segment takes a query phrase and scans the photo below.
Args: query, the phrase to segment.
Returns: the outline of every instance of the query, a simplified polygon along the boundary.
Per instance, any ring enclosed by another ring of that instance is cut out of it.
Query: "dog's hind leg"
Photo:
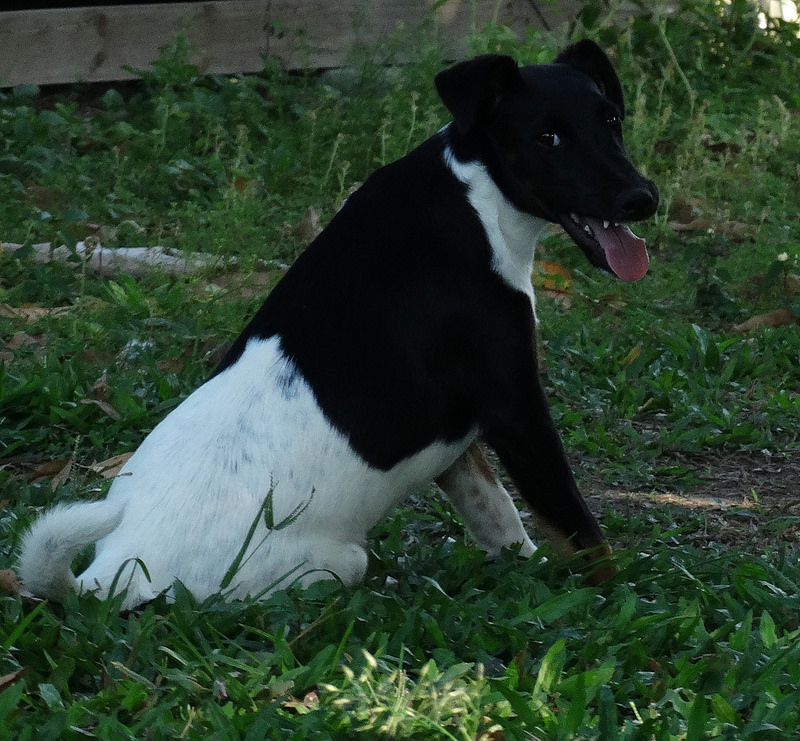
[[[491,556],[497,556],[502,548],[520,544],[520,555],[528,557],[537,549],[525,531],[518,510],[510,496],[497,478],[478,442],[473,442],[465,452],[445,471],[436,479],[436,483],[457,511],[480,547]]]
[[[343,584],[350,586],[358,583],[363,580],[368,564],[368,557],[364,548],[357,543],[328,540],[321,540],[315,543],[306,561],[300,569],[301,577],[301,583],[305,585],[322,579],[337,578],[341,580]]]
[[[368,558],[366,550],[359,543],[335,540],[323,534],[316,535],[310,532],[299,534],[291,527],[277,534],[282,537],[270,544],[275,557],[264,563],[260,563],[257,557],[251,560],[234,576],[231,597],[240,598],[247,596],[261,598],[277,589],[285,589],[296,583],[304,587],[314,582],[329,579],[337,579],[347,586],[352,586],[362,581],[367,570]]]

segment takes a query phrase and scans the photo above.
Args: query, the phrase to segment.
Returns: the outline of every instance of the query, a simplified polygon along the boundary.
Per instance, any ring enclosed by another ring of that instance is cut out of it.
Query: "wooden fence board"
[[[264,54],[276,55],[290,68],[307,67],[328,68],[342,65],[354,43],[373,43],[400,27],[414,29],[432,16],[440,35],[455,56],[466,54],[464,38],[493,18],[521,35],[530,25],[557,27],[576,13],[580,0],[536,3],[526,0],[345,0],[215,0],[210,2],[149,4],[0,12],[0,87],[22,83],[49,84],[119,80],[136,77],[122,67],[145,68],[159,55],[159,49],[183,29],[200,49],[194,62],[206,73],[238,73],[262,70]]]

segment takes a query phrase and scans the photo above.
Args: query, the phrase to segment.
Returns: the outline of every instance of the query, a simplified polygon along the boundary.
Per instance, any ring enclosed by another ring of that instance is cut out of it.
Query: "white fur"
[[[366,464],[322,414],[307,383],[281,351],[278,339],[251,339],[238,362],[199,388],[155,428],[121,471],[104,502],[57,507],[36,522],[24,543],[19,573],[29,592],[60,599],[68,587],[96,591],[104,598],[117,577],[117,591],[127,587],[124,607],[134,606],[169,588],[177,578],[200,600],[217,591],[271,489],[276,526],[300,507],[305,507],[292,525],[269,532],[261,520],[229,591],[232,597],[261,594],[271,587],[284,587],[301,575],[304,583],[335,574],[348,585],[362,579],[368,562],[363,546],[368,530],[411,492],[427,483],[456,460],[476,435],[452,444],[436,443],[383,472]],[[79,549],[101,535],[92,564],[74,581],[68,571],[69,563]],[[141,559],[151,580],[135,559]]]
[[[491,557],[499,556],[501,550],[521,543],[519,554],[524,557],[530,557],[537,548],[525,531],[515,504],[500,482],[492,472],[479,447],[475,444],[437,479],[436,483],[462,517],[464,523],[479,545]]]
[[[279,337],[250,340],[239,360],[199,388],[157,426],[123,468],[104,501],[56,507],[35,522],[23,543],[19,572],[27,591],[59,600],[68,590],[95,591],[102,597],[126,588],[123,608],[132,607],[170,589],[178,579],[200,600],[216,592],[244,545],[252,523],[260,520],[227,592],[230,596],[261,595],[299,579],[305,583],[334,574],[349,585],[362,579],[368,563],[364,545],[368,530],[411,492],[439,477],[439,483],[483,548],[491,553],[520,542],[523,556],[534,551],[511,498],[485,465],[477,465],[472,443],[479,430],[454,443],[436,442],[383,472],[368,465],[324,416],[309,385],[281,350]],[[446,149],[445,160],[458,179],[468,186],[468,197],[486,231],[493,253],[493,269],[510,285],[529,297],[534,312],[534,297],[530,279],[536,241],[546,222],[517,210],[498,189],[481,164],[460,162]],[[88,568],[76,578],[70,571],[70,562],[85,547],[96,540],[96,556]],[[265,525],[263,506],[272,496],[274,530]],[[279,526],[299,510],[303,510],[291,524]]]
[[[468,198],[483,226],[491,246],[493,256],[492,267],[508,284],[528,296],[535,318],[535,300],[531,277],[534,265],[535,246],[548,221],[518,210],[499,189],[481,162],[462,162],[455,157],[451,149],[446,148],[444,154],[445,162],[457,178],[468,187]]]

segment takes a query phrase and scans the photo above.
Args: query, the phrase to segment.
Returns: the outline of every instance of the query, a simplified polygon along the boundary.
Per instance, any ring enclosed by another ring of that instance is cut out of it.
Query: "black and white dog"
[[[641,279],[649,266],[645,244],[624,225],[653,215],[659,202],[655,185],[636,170],[624,151],[621,127],[625,108],[620,83],[608,58],[594,42],[582,41],[567,48],[552,64],[519,68],[510,57],[490,55],[459,63],[436,76],[437,90],[455,120],[411,153],[371,175],[277,285],[212,376],[151,432],[114,482],[105,501],[56,506],[36,522],[23,541],[19,573],[28,592],[58,600],[70,590],[96,591],[99,597],[126,588],[125,608],[147,601],[179,581],[201,600],[229,582],[228,596],[260,595],[300,578],[303,583],[335,575],[348,585],[361,580],[367,566],[365,542],[369,529],[414,490],[434,480],[454,505],[479,545],[491,554],[518,543],[524,557],[535,552],[514,504],[476,446],[479,435],[493,448],[544,532],[561,554],[587,549],[590,559],[611,553],[574,482],[537,375],[534,299],[531,276],[536,240],[548,222],[559,222],[595,266],[626,281]],[[77,579],[69,567],[77,552],[96,541],[95,560]],[[606,578],[614,567],[599,565],[593,580]]]

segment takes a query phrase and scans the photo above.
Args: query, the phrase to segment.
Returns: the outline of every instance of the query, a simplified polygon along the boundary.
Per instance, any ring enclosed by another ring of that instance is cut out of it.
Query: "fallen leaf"
[[[156,362],[156,366],[159,372],[164,373],[179,373],[183,371],[185,367],[185,361],[179,357],[173,357],[159,360]]]
[[[532,276],[532,281],[535,286],[540,289],[540,294],[556,300],[566,308],[570,308],[572,301],[567,294],[571,294],[571,275],[567,269],[558,263],[547,261],[535,261],[534,266],[534,272]]]
[[[96,405],[111,418],[117,421],[121,421],[121,415],[107,402],[96,399],[82,399],[79,403],[86,405]]]
[[[685,232],[706,231],[712,227],[712,221],[707,215],[701,215],[687,222],[672,221],[668,221],[668,225],[674,232]]]
[[[106,479],[113,478],[117,476],[124,465],[133,455],[133,451],[114,456],[101,462],[95,463],[90,466],[90,470]]]
[[[0,593],[15,595],[19,593],[20,589],[20,583],[16,574],[13,570],[8,569],[0,570]],[[0,678],[0,692],[3,688],[3,678]]]
[[[69,479],[73,463],[73,459],[69,459],[65,466],[51,479],[51,488],[53,492],[60,486],[66,483]]]
[[[47,340],[42,336],[36,335],[37,336],[30,335],[22,331],[18,331],[7,342],[4,349],[0,353],[0,361],[10,362],[14,359],[16,350],[25,347],[33,348],[34,357],[41,357]]]
[[[30,483],[43,478],[50,478],[56,476],[66,467],[71,465],[73,459],[58,459],[47,461],[35,467],[28,476],[27,480]]]
[[[701,216],[705,213],[702,202],[697,199],[686,199],[678,197],[673,200],[670,205],[668,215],[668,221],[675,222],[683,224],[688,223]]]
[[[26,675],[31,669],[30,665],[0,677],[0,693],[7,689]]]
[[[750,225],[743,222],[733,221],[731,222],[723,222],[717,225],[717,230],[733,242],[740,243],[754,238],[755,234],[755,228]]]
[[[90,391],[91,396],[96,400],[103,402],[107,402],[108,392],[109,388],[108,383],[107,373],[104,371],[100,378],[95,382]]]
[[[534,265],[538,272],[551,276],[558,276],[567,281],[571,281],[571,275],[568,269],[558,263],[550,261],[535,261]]]
[[[558,302],[566,309],[570,309],[572,305],[572,298],[566,293],[564,291],[542,288],[539,295],[543,295]]]
[[[311,242],[322,230],[319,221],[319,217],[313,206],[309,206],[304,217],[297,225],[296,231],[301,240],[305,242]]]
[[[799,321],[788,308],[780,308],[770,312],[754,316],[744,322],[733,327],[734,331],[743,332],[766,327],[775,328],[800,323],[800,319]]]
[[[641,354],[643,344],[639,343],[632,348],[627,354],[621,363],[625,366],[630,366]]]
[[[69,311],[69,307],[46,308],[34,306],[29,306],[13,307],[5,304],[0,306],[0,316],[7,318],[19,318],[31,321],[48,316],[61,316]]]

